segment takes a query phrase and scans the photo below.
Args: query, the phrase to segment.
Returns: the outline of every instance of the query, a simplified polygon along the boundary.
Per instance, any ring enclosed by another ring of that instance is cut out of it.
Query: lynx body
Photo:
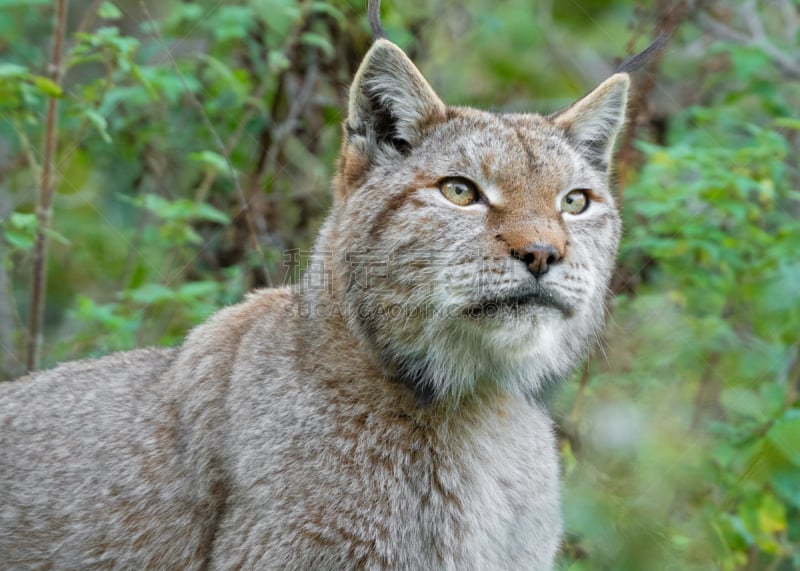
[[[618,73],[568,109],[553,116],[495,114],[445,106],[399,48],[380,38],[368,53],[354,81],[335,187],[334,205],[315,246],[308,275],[322,285],[259,291],[195,329],[180,348],[139,350],[61,366],[0,387],[0,567],[7,569],[551,569],[561,536],[556,447],[551,422],[536,398],[544,385],[567,374],[589,349],[601,325],[620,229],[619,217],[608,187],[608,162],[613,139],[623,121],[628,75]]]

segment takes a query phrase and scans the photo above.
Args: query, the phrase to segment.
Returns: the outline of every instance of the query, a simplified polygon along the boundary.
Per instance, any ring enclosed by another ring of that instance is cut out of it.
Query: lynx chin
[[[181,347],[137,350],[59,366],[0,386],[0,566],[4,569],[404,569],[433,570],[552,569],[561,534],[557,455],[551,421],[537,398],[543,386],[567,375],[591,347],[600,330],[620,233],[620,219],[608,182],[613,141],[623,125],[629,85],[628,73],[616,73],[567,109],[551,115],[492,113],[444,104],[403,51],[383,37],[373,2],[370,16],[377,37],[352,82],[334,188],[333,207],[314,246],[309,268],[323,268],[324,285],[254,291],[240,304],[222,310],[191,332]]]

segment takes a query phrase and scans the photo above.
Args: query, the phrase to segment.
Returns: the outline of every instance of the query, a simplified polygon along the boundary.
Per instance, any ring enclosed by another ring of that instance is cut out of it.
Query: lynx
[[[369,13],[377,37],[353,80],[334,186],[334,205],[317,239],[306,276],[297,286],[253,292],[239,305],[224,309],[192,331],[180,347],[138,350],[58,366],[0,387],[0,567],[7,569],[551,569],[560,542],[559,473],[553,428],[539,397],[545,387],[568,374],[590,348],[602,325],[621,223],[609,186],[609,162],[615,137],[623,124],[630,78],[618,72],[567,109],[551,115],[493,113],[445,105],[401,49],[383,37],[373,2]]]

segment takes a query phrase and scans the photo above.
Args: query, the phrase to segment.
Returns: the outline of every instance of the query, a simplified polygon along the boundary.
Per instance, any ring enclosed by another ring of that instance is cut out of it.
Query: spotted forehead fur
[[[581,165],[577,154],[569,145],[562,131],[540,116],[532,114],[494,114],[467,109],[459,110],[460,116],[451,123],[447,132],[431,136],[445,148],[450,136],[462,152],[461,161],[471,171],[475,171],[475,160],[480,162],[480,176],[486,181],[497,185],[503,200],[509,200],[516,196],[526,201],[553,191],[560,192],[574,178]]]
[[[521,215],[532,208],[543,214],[555,208],[555,197],[577,181],[593,182],[596,175],[588,164],[570,144],[563,131],[542,116],[534,114],[498,114],[461,107],[452,107],[447,110],[446,118],[439,123],[429,123],[421,134],[419,141],[406,157],[390,156],[386,159],[395,173],[405,163],[416,173],[415,182],[418,187],[435,186],[441,179],[451,176],[467,177],[479,184],[491,186],[492,192],[485,188],[494,210]],[[357,153],[352,153],[344,168],[351,171],[364,169],[355,179],[366,182],[369,175],[370,162]],[[384,177],[381,161],[377,159],[374,178]]]

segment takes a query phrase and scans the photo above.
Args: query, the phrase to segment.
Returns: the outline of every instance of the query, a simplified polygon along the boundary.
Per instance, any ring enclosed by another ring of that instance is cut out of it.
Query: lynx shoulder
[[[629,83],[627,73],[615,74],[572,106],[554,115],[499,114],[445,105],[405,54],[379,33],[353,81],[334,189],[334,205],[315,245],[308,277],[296,287],[259,291],[195,329],[181,346],[163,350],[146,349],[63,365],[0,387],[0,566],[11,569],[345,569],[551,569],[560,538],[558,466],[550,420],[536,398],[543,386],[569,373],[587,351],[601,326],[621,224],[609,184],[609,162],[614,139],[623,123]],[[371,5],[372,21],[380,33],[375,3]]]

